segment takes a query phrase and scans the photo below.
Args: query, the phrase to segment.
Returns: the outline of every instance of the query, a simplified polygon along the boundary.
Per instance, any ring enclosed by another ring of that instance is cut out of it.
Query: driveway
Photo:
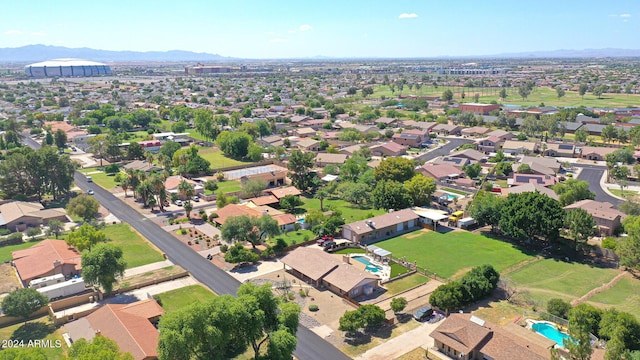
[[[595,199],[596,201],[607,202],[613,204],[615,208],[619,208],[623,201],[611,195],[603,189],[603,184],[602,180],[605,175],[606,177],[606,167],[594,165],[575,164],[576,167],[580,167],[581,171],[577,178],[579,180],[583,180],[589,182],[589,190],[596,194]]]
[[[427,162],[441,156],[445,155],[449,155],[451,151],[455,149],[464,144],[473,142],[473,140],[461,138],[456,138],[450,137],[452,138],[444,138],[449,142],[446,144],[441,146],[441,147],[431,151],[427,153],[416,156],[416,159],[422,160]]]
[[[434,340],[428,335],[441,324],[441,321],[432,324],[428,323],[424,323],[418,327],[394,338],[365,352],[365,353],[355,358],[355,360],[384,360],[395,359],[419,347],[426,349],[432,348],[434,345]],[[416,321],[412,319],[409,321]]]

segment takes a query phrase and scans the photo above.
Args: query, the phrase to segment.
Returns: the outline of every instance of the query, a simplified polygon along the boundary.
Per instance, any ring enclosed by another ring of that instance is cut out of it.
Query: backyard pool
[[[359,255],[355,255],[357,256],[352,256],[352,260],[353,259],[366,265],[366,270],[372,273],[376,273],[381,270],[383,268],[370,262],[368,257],[363,256]]]
[[[569,335],[560,331],[553,325],[549,323],[545,322],[537,322],[532,325],[532,329],[541,335],[547,338],[556,342],[560,347],[564,347],[564,339],[573,339]]]

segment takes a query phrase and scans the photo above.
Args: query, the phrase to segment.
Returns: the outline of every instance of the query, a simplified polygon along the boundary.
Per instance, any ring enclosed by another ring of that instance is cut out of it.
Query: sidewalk
[[[166,260],[154,263],[133,268],[125,270],[124,277],[130,277],[136,275],[143,274],[155,270],[163,268],[174,265],[170,260]]]

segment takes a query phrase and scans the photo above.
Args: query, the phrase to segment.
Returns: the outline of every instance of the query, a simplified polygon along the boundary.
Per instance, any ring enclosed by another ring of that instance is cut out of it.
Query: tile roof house
[[[547,360],[551,359],[550,350],[556,343],[534,332],[523,328],[513,323],[503,326],[499,326],[467,314],[452,314],[447,318],[429,335],[434,339],[434,346],[440,352],[452,358],[466,360],[486,359],[501,360]]]
[[[135,160],[127,164],[122,167],[122,171],[125,171],[129,169],[138,170],[146,172],[160,171],[164,169],[163,168],[155,165],[146,161],[147,160]]]
[[[539,148],[539,143],[535,142],[524,141],[512,140],[507,140],[502,144],[502,149],[505,154],[518,154],[529,153],[531,154],[537,152]]]
[[[589,160],[601,161],[605,160],[607,154],[615,152],[617,149],[614,148],[604,147],[583,146],[581,149],[581,158]]]
[[[344,164],[349,157],[348,155],[344,154],[318,153],[315,158],[314,162],[317,167],[323,167],[330,164],[339,165]]]
[[[406,154],[407,147],[401,145],[394,142],[387,142],[387,143],[376,145],[370,146],[371,151],[372,155],[377,156],[400,156]]]
[[[416,228],[418,225],[418,215],[410,209],[404,209],[384,214],[371,218],[343,225],[342,230],[342,236],[350,241],[362,244],[371,243],[382,239],[398,235]]]
[[[437,124],[438,123],[432,122],[420,122],[412,120],[406,120],[402,122],[402,126],[405,128],[418,128],[426,130],[430,132]]]
[[[449,156],[445,156],[437,158],[431,163],[437,165],[446,164],[454,166],[461,169],[463,167],[472,163],[472,161],[466,158]]]
[[[157,349],[159,338],[159,333],[156,326],[160,318],[166,311],[153,299],[147,299],[128,304],[107,304],[87,316],[66,324],[65,328],[69,337],[73,341],[83,338],[89,341],[96,336],[104,336],[115,341],[122,352],[128,352],[137,360],[157,359],[158,355]]]
[[[62,222],[68,222],[69,219],[64,208],[55,208],[45,209],[43,205],[37,202],[31,202],[13,201],[0,205],[0,226],[1,226],[13,231],[23,231],[29,227],[38,227],[52,220],[59,220]]]
[[[203,194],[204,190],[203,186],[196,182],[190,179],[185,178],[179,175],[169,176],[165,181],[165,188],[168,193],[179,193],[179,185],[183,180],[190,184],[194,187],[195,194]]]
[[[353,145],[345,147],[341,149],[340,149],[339,153],[344,154],[351,156],[352,156],[354,152],[359,151],[362,149],[362,145],[356,144],[357,145]]]
[[[369,293],[379,287],[379,278],[371,273],[358,269],[352,265],[345,263],[337,256],[329,254],[319,249],[307,247],[298,247],[280,260],[289,268],[288,270],[301,279],[312,283],[316,286],[324,286],[336,293],[342,296],[353,298],[363,294]]]
[[[467,149],[459,151],[450,154],[449,156],[452,157],[462,158],[466,158],[475,162],[479,162],[485,158],[486,156],[485,154],[479,151],[472,149]]]
[[[316,130],[310,127],[301,127],[303,128],[298,128],[293,130],[294,135],[303,138],[316,136]]]
[[[574,157],[575,151],[575,144],[555,143],[546,143],[546,149],[544,149],[543,153],[545,156],[562,157]]]
[[[489,128],[478,126],[473,126],[475,127],[468,128],[461,130],[461,135],[466,136],[470,136],[474,137],[483,136],[491,131]]]
[[[275,170],[268,172],[261,173],[255,174],[243,175],[240,179],[241,183],[245,184],[244,183],[250,180],[260,179],[265,181],[268,189],[269,188],[286,185],[287,170],[283,168],[280,170]]]
[[[301,194],[300,190],[292,186],[288,186],[288,187],[273,189],[269,190],[270,193],[278,199],[281,199],[288,195],[292,195],[296,196]]]
[[[569,211],[573,209],[581,208],[591,214],[599,229],[600,234],[604,236],[609,236],[614,234],[621,225],[622,221],[627,215],[614,208],[612,204],[607,202],[602,202],[586,199],[564,207],[565,210]]]
[[[447,181],[455,179],[460,177],[464,177],[465,175],[464,171],[450,164],[439,164],[427,163],[417,169],[417,171],[428,177],[430,177],[438,181]]]
[[[442,135],[460,135],[460,133],[463,128],[463,127],[456,125],[443,124],[439,124],[432,128],[432,131]]]
[[[68,277],[81,273],[81,254],[71,247],[63,240],[59,240],[47,239],[29,248],[12,252],[13,264],[23,284],[27,284],[34,279],[57,274],[62,274]]]
[[[513,173],[512,178],[508,179],[508,186],[516,186],[525,184],[530,183],[536,183],[543,186],[550,186],[556,184],[559,180],[554,176],[549,175],[531,174],[525,174]]]
[[[519,185],[507,188],[502,188],[501,191],[502,195],[507,196],[511,193],[515,193],[534,192],[536,191],[549,197],[555,200],[559,200],[558,195],[551,189],[537,183],[527,183],[525,184]]]
[[[262,213],[255,209],[244,205],[234,204],[229,204],[214,212],[219,216],[213,219],[218,225],[223,225],[229,217],[240,216],[261,217]]]
[[[421,147],[422,143],[429,139],[429,134],[427,130],[415,129],[408,129],[410,130],[405,130],[400,133],[395,133],[392,137],[392,141],[401,145],[411,147],[417,148]]]
[[[312,152],[316,152],[320,150],[320,141],[309,138],[302,138],[296,142],[296,147],[303,151]]]
[[[496,152],[500,148],[500,144],[504,141],[499,138],[500,137],[494,136],[488,136],[488,137],[481,139],[476,140],[474,143],[479,151],[484,152]]]
[[[514,136],[514,134],[508,131],[497,129],[495,130],[487,133],[485,135],[489,137],[492,136],[498,137],[501,141],[511,140]]]

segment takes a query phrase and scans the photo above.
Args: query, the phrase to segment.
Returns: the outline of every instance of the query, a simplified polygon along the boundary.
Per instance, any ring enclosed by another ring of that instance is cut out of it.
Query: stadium
[[[111,75],[112,71],[108,65],[101,63],[77,59],[55,59],[25,66],[25,72],[27,76],[39,78],[46,77],[82,77],[106,75]]]

